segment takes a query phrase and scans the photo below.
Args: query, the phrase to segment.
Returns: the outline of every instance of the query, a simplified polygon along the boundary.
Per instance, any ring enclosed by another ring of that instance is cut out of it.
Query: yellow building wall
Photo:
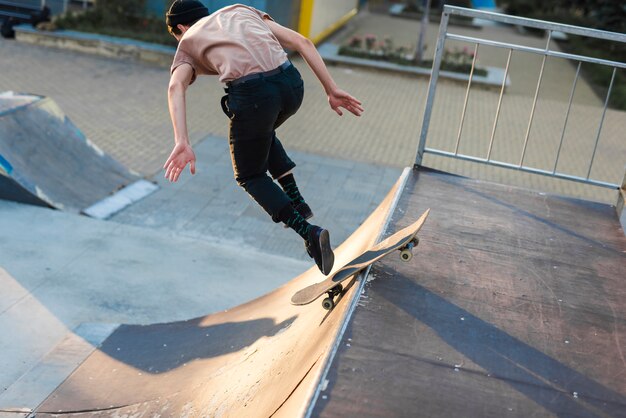
[[[336,30],[357,13],[358,0],[302,0],[301,5],[301,9],[299,31],[317,43],[331,33]]]

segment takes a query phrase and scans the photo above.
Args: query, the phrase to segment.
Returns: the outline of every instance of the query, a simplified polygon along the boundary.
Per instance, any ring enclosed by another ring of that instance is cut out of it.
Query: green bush
[[[381,41],[374,35],[368,34],[363,37],[359,36],[354,36],[344,45],[340,46],[338,53],[341,55],[378,61],[383,61],[406,66],[416,66],[413,53],[413,48],[404,46],[395,47],[392,38],[386,37]],[[473,59],[473,53],[466,49],[461,49],[455,48],[451,50],[446,49],[442,57],[441,70],[469,74],[471,70]],[[480,76],[486,76],[488,72],[484,69],[477,66],[474,70],[474,74]],[[418,66],[425,68],[432,68],[432,60],[423,60]]]
[[[614,87],[610,98],[609,99],[611,106],[618,109],[626,110],[626,83],[622,83]]]
[[[568,42],[562,44],[562,48],[566,51],[571,53],[619,62],[626,62],[626,45],[615,42],[608,42],[601,40],[571,36]],[[586,80],[591,83],[600,98],[604,99],[607,93],[613,73],[613,68],[605,65],[583,63],[582,68],[582,73]],[[626,110],[626,74],[623,70],[617,69],[611,94],[609,98],[609,106],[616,109],[622,110]]]
[[[95,4],[95,8],[103,13],[107,17],[115,19],[135,18],[140,17],[144,14],[146,5],[146,0],[98,0]]]
[[[509,0],[505,9],[506,13],[520,16],[620,33],[626,32],[626,9],[621,1],[607,0],[556,0],[548,2],[541,0]],[[563,50],[570,53],[626,63],[626,44],[592,38],[585,38],[577,36],[569,36],[569,40],[560,44]],[[583,76],[593,85],[594,89],[601,98],[605,97],[612,76],[613,68],[601,65],[591,65],[583,64]],[[609,101],[611,107],[622,110],[626,110],[626,76],[623,71],[618,69]],[[542,36],[544,31],[539,31]]]
[[[508,0],[504,8],[506,13],[514,15],[577,25],[621,33],[626,32],[626,9],[621,1],[611,0],[554,0],[550,1],[538,0]]]
[[[177,42],[168,32],[163,18],[147,17],[145,13],[146,0],[98,0],[93,8],[83,12],[66,14],[56,19],[55,24],[61,29],[68,29],[105,35],[128,38],[170,46],[176,46]]]

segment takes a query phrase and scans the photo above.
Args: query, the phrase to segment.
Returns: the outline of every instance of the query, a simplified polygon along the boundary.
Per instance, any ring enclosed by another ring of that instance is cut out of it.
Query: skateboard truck
[[[326,292],[328,296],[322,300],[322,307],[326,310],[330,310],[334,308],[335,304],[334,298],[339,295],[343,290],[343,286],[340,284],[338,284]],[[419,244],[419,239],[416,235],[411,241],[404,246],[400,248],[400,259],[405,262],[410,261],[413,257],[412,249]]]
[[[326,310],[330,310],[334,308],[335,304],[335,297],[339,295],[343,290],[343,286],[340,284],[338,284],[326,292],[328,296],[322,300],[322,307]],[[403,247],[400,248],[400,259],[405,262],[410,261],[413,257],[412,249],[419,244],[419,239],[416,235],[412,240]]]
[[[325,310],[329,310],[333,309],[335,305],[334,298],[338,295],[343,291],[343,287],[340,283],[334,287],[326,292],[329,295],[322,302],[322,306]]]
[[[416,237],[405,246],[400,249],[400,259],[405,262],[407,262],[411,260],[413,256],[412,251],[414,247],[416,247],[419,243],[419,238]]]

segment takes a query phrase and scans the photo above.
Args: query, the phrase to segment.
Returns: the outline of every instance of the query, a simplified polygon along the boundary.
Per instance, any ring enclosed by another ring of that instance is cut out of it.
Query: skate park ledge
[[[43,31],[35,29],[31,25],[23,24],[14,27],[17,41],[37,45],[67,49],[79,52],[99,55],[112,58],[129,58],[166,67],[170,67],[176,48],[129,39],[67,30]]]

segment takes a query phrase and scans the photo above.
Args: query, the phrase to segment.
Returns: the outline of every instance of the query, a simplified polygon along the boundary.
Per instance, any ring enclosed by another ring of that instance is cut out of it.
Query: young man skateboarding
[[[307,251],[325,276],[333,267],[334,257],[327,230],[306,221],[314,215],[300,194],[292,172],[295,164],[287,155],[276,135],[276,129],[299,109],[303,98],[303,82],[298,71],[289,60],[283,48],[297,51],[305,60],[321,83],[327,94],[330,107],[341,116],[343,107],[358,117],[363,110],[359,101],[337,87],[312,42],[299,34],[274,22],[269,15],[248,6],[236,5],[223,8],[209,15],[207,8],[198,0],[175,0],[165,17],[169,31],[179,42],[172,66],[168,94],[168,103],[174,131],[175,146],[164,166],[166,179],[176,182],[188,163],[191,173],[195,174],[195,156],[188,139],[185,96],[188,86],[193,83],[198,75],[218,75],[220,81],[225,83],[227,95],[222,98],[222,108],[230,120],[229,144],[235,178],[238,184],[277,222],[281,222],[298,233],[304,239]]]

